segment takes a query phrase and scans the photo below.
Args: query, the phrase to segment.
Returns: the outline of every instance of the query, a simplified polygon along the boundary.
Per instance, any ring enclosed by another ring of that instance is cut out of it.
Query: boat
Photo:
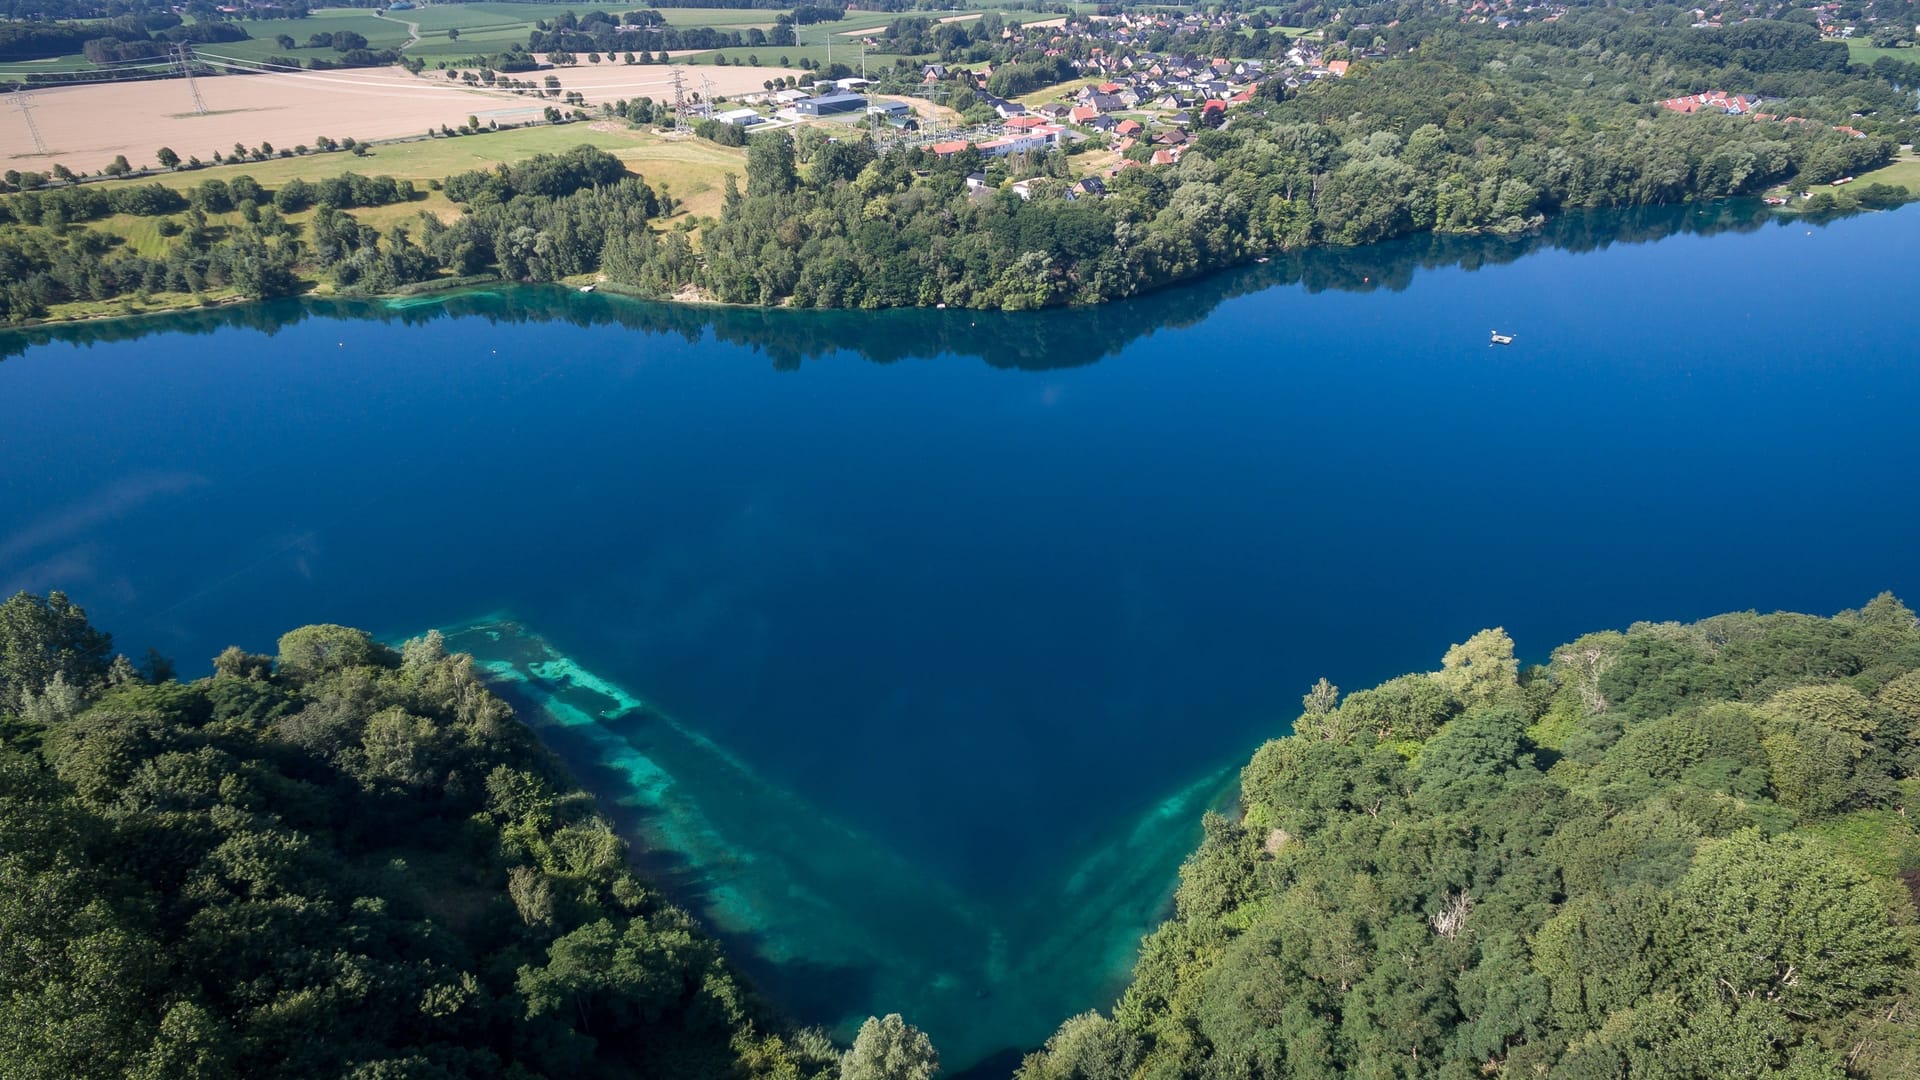
[[[594,284],[588,284],[580,287],[578,291],[581,293],[591,293],[595,291],[596,285]]]
[[[1491,338],[1490,345],[1511,345],[1515,338],[1511,335],[1504,335],[1495,330],[1491,332]]]

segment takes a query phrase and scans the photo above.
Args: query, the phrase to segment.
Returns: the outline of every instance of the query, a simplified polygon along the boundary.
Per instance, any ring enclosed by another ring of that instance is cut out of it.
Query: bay
[[[1416,238],[1357,251],[1302,253],[1126,303],[1077,312],[765,312],[687,308],[533,287],[402,302],[294,302],[0,335],[0,590],[65,588],[130,651],[153,645],[196,673],[227,643],[264,651],[290,626],[332,620],[397,638],[441,626],[477,652],[652,854],[650,867],[721,930],[759,980],[798,1016],[844,1028],[868,1012],[905,1011],[961,1066],[1040,1039],[1068,1012],[1105,1004],[1230,772],[1261,739],[1284,733],[1305,688],[1322,674],[1351,690],[1437,663],[1446,644],[1503,624],[1530,660],[1585,630],[1749,608],[1835,611],[1890,588],[1914,597],[1920,341],[1902,305],[1920,207],[1814,225],[1739,203],[1563,218],[1524,238]]]

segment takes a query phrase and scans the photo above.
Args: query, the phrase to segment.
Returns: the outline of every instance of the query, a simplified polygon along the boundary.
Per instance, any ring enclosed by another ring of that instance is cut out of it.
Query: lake
[[[198,675],[227,643],[270,652],[279,632],[310,621],[360,625],[394,641],[438,626],[477,658],[646,850],[646,865],[722,933],[753,976],[796,1016],[845,1030],[870,1012],[904,1011],[961,1067],[1036,1043],[1070,1012],[1109,1005],[1139,937],[1160,915],[1205,807],[1230,800],[1233,771],[1261,740],[1284,733],[1316,677],[1353,689],[1437,664],[1449,643],[1503,625],[1531,661],[1584,631],[1753,608],[1835,612],[1888,589],[1918,597],[1920,343],[1901,274],[1920,242],[1920,206],[1815,225],[1738,203],[1563,218],[1524,238],[1416,238],[1359,251],[1302,253],[1104,309],[1010,315],[955,311],[828,313],[707,310],[529,287],[416,301],[282,303],[0,336],[0,590],[64,588],[133,654],[153,645]]]

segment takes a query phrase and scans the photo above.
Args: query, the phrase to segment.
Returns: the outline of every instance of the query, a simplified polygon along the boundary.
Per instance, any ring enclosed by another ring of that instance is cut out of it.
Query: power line
[[[31,92],[19,91],[13,95],[15,103],[22,115],[26,126],[34,144],[36,153],[43,156],[48,152],[30,109]]]
[[[190,90],[197,115],[205,115],[207,111],[206,106],[195,77],[192,48],[190,43],[183,42],[176,45],[176,55],[180,72],[184,77]]]

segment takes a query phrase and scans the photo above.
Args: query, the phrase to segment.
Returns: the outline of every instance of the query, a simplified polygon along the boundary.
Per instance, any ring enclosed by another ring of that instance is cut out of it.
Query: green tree
[[[794,142],[785,132],[775,132],[748,139],[747,191],[748,197],[791,194],[798,184]]]
[[[929,1080],[940,1071],[938,1055],[930,1039],[920,1030],[906,1023],[900,1014],[889,1014],[883,1018],[869,1017],[862,1025],[851,1048],[842,1059],[840,1080]]]
[[[1480,704],[1490,704],[1517,687],[1518,664],[1511,639],[1501,627],[1477,632],[1465,642],[1450,647],[1444,657],[1442,670],[1433,676],[1436,683],[1463,701]]]
[[[105,680],[111,661],[112,637],[90,626],[84,610],[72,603],[63,592],[53,591],[42,597],[21,591],[0,605],[0,711],[18,709],[24,694],[41,692],[58,675],[74,688],[90,688]]]

